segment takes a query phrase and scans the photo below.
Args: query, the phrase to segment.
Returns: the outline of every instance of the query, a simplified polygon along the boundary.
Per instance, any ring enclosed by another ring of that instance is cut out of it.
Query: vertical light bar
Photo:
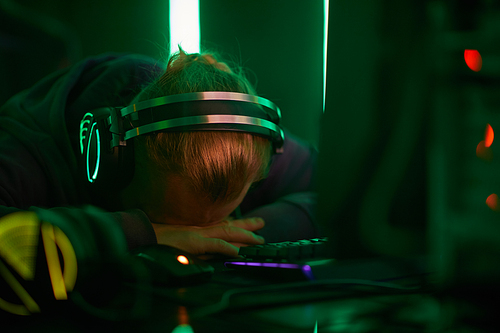
[[[327,66],[327,62],[328,40],[328,33],[329,11],[329,0],[324,0],[324,33],[323,54],[323,65],[324,63],[323,72],[323,112],[325,111],[326,89]]]
[[[171,54],[178,51],[178,46],[179,44],[186,53],[200,53],[200,30],[199,7],[199,0],[170,0],[169,3],[170,49]]]

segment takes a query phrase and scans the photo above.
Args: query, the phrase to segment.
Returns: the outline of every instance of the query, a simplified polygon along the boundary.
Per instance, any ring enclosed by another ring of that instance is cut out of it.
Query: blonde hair
[[[187,180],[192,189],[213,203],[226,203],[238,198],[247,183],[265,178],[271,155],[271,145],[268,139],[247,133],[224,131],[194,131],[190,132],[160,132],[137,137],[134,142],[136,149],[137,166],[147,164],[155,169],[160,176],[175,175]],[[162,76],[141,92],[135,99],[133,103],[162,96],[194,92],[211,91],[224,91],[256,94],[247,79],[240,73],[235,73],[225,62],[219,62],[214,54],[187,54],[182,49],[170,57],[167,63],[166,69]]]

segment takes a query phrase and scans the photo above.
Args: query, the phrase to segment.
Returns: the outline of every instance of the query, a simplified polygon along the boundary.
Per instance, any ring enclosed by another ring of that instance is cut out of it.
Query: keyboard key
[[[276,247],[264,247],[260,249],[258,255],[262,257],[278,257],[279,251],[280,249]]]
[[[327,254],[325,250],[326,238],[316,238],[312,239],[306,239],[295,241],[289,241],[244,247],[240,248],[239,254],[248,259],[282,262],[292,262],[296,260],[319,258],[323,257]]]
[[[239,255],[252,256],[256,256],[258,253],[258,248],[251,246],[247,247],[241,247],[239,250]]]

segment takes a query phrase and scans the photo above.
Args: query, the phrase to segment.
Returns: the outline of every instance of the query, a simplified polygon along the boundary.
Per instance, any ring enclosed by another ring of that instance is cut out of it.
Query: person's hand
[[[265,240],[252,232],[264,228],[264,221],[260,218],[245,218],[247,219],[230,220],[226,220],[217,224],[206,227],[177,225],[160,224],[154,223],[152,224],[157,237],[158,243],[175,247],[195,255],[210,254],[222,254],[235,257],[238,256],[239,247],[243,246],[263,244]]]

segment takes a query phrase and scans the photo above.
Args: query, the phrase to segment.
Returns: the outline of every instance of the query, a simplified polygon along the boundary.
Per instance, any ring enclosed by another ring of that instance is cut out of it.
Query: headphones
[[[262,97],[240,93],[212,91],[171,95],[144,101],[122,108],[109,107],[97,109],[85,114],[80,123],[80,149],[85,165],[86,174],[88,182],[94,183],[126,186],[133,176],[134,166],[133,138],[142,135],[159,131],[179,132],[196,131],[231,131],[251,133],[269,139],[272,143],[274,153],[283,153],[284,133],[279,124],[281,117],[280,109],[272,102]]]

